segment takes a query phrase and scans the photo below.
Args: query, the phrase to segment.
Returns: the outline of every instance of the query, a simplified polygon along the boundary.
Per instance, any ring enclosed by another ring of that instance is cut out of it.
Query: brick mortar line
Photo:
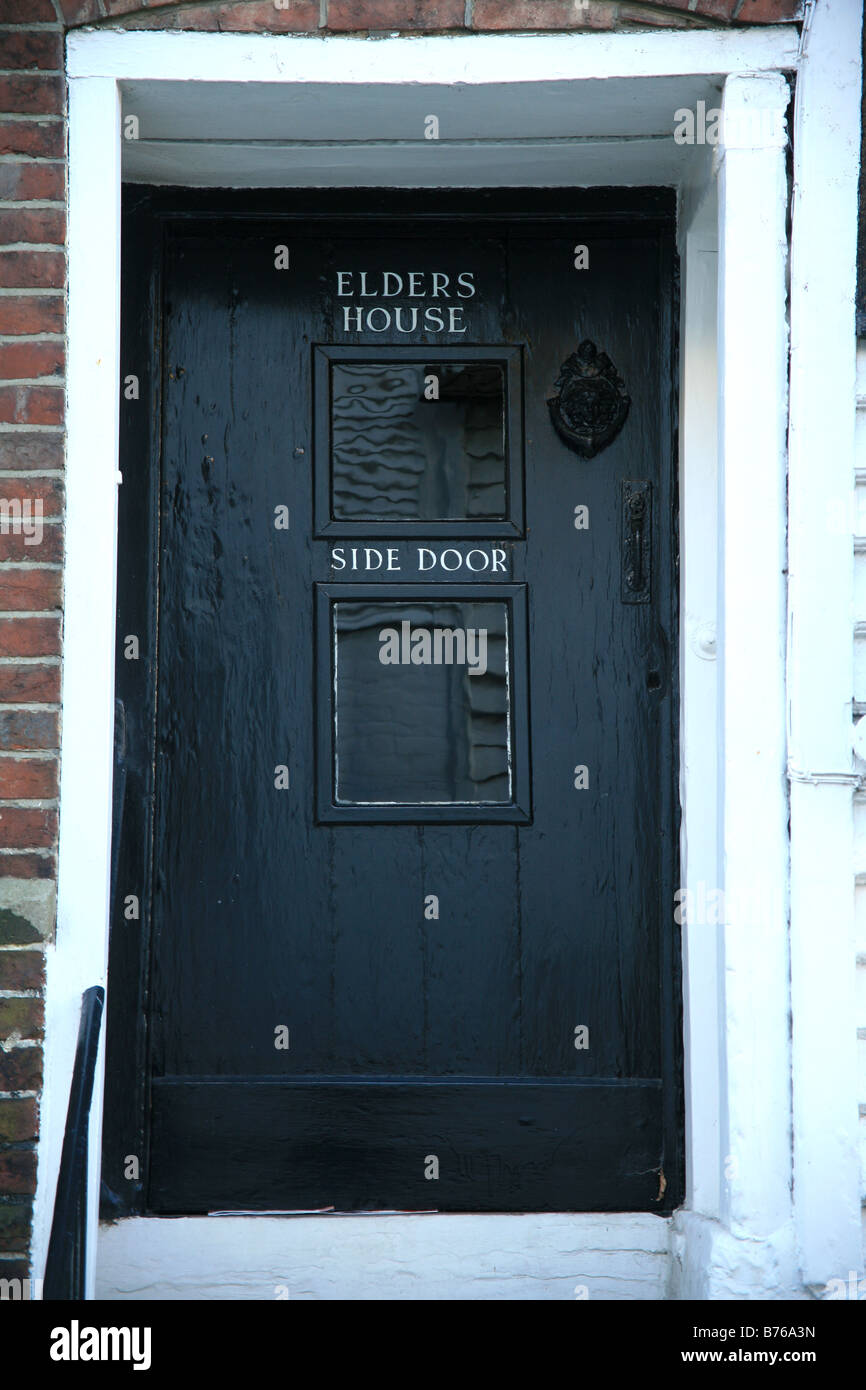
[[[35,298],[40,297],[65,297],[64,290],[39,287],[5,287],[0,287],[0,297],[5,296],[23,296]]]
[[[4,945],[0,945],[0,958],[3,952],[30,953],[44,952],[44,942],[38,943],[8,943]],[[49,882],[52,880],[43,880]]]
[[[14,710],[30,712],[52,711],[56,712],[60,710],[60,702],[8,702],[2,701],[0,704],[0,710],[5,711],[10,711]]]
[[[31,378],[0,378],[0,387],[22,386],[27,387],[50,387],[55,389],[66,385],[66,376],[47,375],[43,377]]]
[[[16,571],[41,573],[51,571],[62,571],[63,567],[62,563],[45,561],[25,561],[12,560],[8,561],[0,561],[0,574],[10,574]]]
[[[5,346],[25,345],[39,342],[52,343],[58,342],[65,343],[67,334],[57,332],[39,331],[29,331],[16,334],[6,334],[0,333],[0,345]]]
[[[0,422],[0,434],[5,433],[11,435],[27,432],[34,433],[41,433],[59,436],[64,436],[66,432],[64,425],[57,425],[38,423],[24,423],[11,421],[13,422]]]
[[[53,811],[59,808],[59,800],[47,801],[29,800],[25,799],[17,800],[5,799],[0,801],[0,813],[6,809],[20,809],[24,810],[33,809],[41,811]]]
[[[37,713],[59,713],[61,709],[61,703],[46,702],[41,704],[37,702],[30,702],[26,704],[0,701],[0,713],[30,712]],[[52,752],[52,748],[43,746],[43,751]],[[19,749],[15,751],[23,752],[27,750]]]
[[[56,809],[59,805],[58,797],[50,798],[5,798],[0,795],[0,808],[35,809],[45,810]]]
[[[26,750],[15,750],[8,752],[4,751],[0,753],[0,763],[4,758],[13,761],[31,761],[35,760],[45,762],[56,761],[55,756],[43,750],[33,750],[33,753]]]
[[[0,656],[0,666],[7,665],[36,665],[41,664],[56,665],[60,666],[61,660],[60,655],[47,655],[45,656],[23,656],[19,657],[11,656]]]
[[[0,199],[0,210],[17,211],[48,210],[58,210],[65,211],[66,205],[64,201],[51,199]]]
[[[0,620],[7,619],[41,618],[50,617],[58,617],[62,615],[62,610],[59,608],[51,609],[29,610],[0,610]]]
[[[37,989],[23,989],[15,991],[0,989],[0,1000],[5,999],[19,999],[30,998],[43,999],[42,991]]]
[[[0,121],[7,121],[18,124],[31,123],[49,123],[53,124],[64,123],[67,119],[66,113],[50,113],[40,112],[28,113],[0,110]]]

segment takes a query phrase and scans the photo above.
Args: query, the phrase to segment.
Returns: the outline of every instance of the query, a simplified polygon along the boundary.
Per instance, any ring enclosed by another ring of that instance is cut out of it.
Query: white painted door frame
[[[77,31],[68,41],[70,145],[67,521],[58,925],[48,956],[46,1059],[35,1225],[34,1274],[42,1274],[82,989],[106,981],[113,723],[119,320],[121,94],[123,83],[204,82],[392,84],[465,83],[469,94],[491,83],[594,83],[699,75],[724,81],[726,111],[785,110],[786,74],[798,69],[790,304],[791,337],[789,410],[785,153],[770,123],[730,123],[714,159],[684,161],[680,191],[683,280],[681,411],[681,625],[683,878],[694,908],[684,931],[688,1202],[672,1221],[672,1297],[783,1297],[858,1267],[855,1050],[850,755],[852,576],[836,535],[816,520],[852,488],[855,397],[853,309],[857,186],[859,16],[848,0],[823,0],[814,15],[804,55],[791,28],[645,34],[452,37],[361,43],[354,39]],[[100,1058],[91,1125],[90,1251],[95,1250],[103,1066]],[[790,728],[792,864],[789,878],[786,720]],[[724,889],[726,925],[711,920],[706,895]],[[791,522],[786,623],[786,462]],[[617,143],[610,143],[608,182],[615,182]]]

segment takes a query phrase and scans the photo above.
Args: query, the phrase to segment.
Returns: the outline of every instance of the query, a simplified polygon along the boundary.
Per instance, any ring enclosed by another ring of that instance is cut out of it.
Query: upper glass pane
[[[412,522],[506,518],[506,431],[505,370],[500,363],[474,362],[434,363],[393,361],[388,363],[333,363],[331,383],[331,513],[334,520]]]
[[[457,601],[411,602],[339,600],[333,605],[334,751],[334,799],[336,804],[375,805],[495,803],[508,805],[512,800],[511,714],[509,698],[509,639],[507,606],[502,601]]]

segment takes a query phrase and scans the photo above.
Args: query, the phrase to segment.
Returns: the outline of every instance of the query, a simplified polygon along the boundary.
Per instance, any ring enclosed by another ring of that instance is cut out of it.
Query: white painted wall
[[[860,137],[860,41],[862,6],[839,0],[816,6],[807,35],[794,115],[795,176],[792,213],[788,583],[789,587],[788,684],[791,827],[791,974],[794,1191],[798,1262],[806,1284],[823,1285],[862,1267],[857,1146],[857,1078],[853,901],[850,877],[852,838],[851,702],[853,690],[851,626],[853,565],[851,547],[833,526],[832,499],[851,495],[855,463],[855,352],[853,298],[856,271],[857,195]]]
[[[841,496],[835,509],[840,541],[853,530],[855,581],[853,612],[855,637],[854,642],[854,696],[856,719],[866,718],[866,342],[861,342],[858,349],[856,387],[857,411],[855,446],[855,489]],[[866,1207],[866,759],[856,756],[855,766],[861,782],[854,794],[854,931],[853,950],[855,965],[855,1016],[857,1031],[858,1073],[857,1083],[860,1200]]]

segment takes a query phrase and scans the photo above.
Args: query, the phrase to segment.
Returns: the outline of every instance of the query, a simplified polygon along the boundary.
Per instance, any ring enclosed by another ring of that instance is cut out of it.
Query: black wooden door
[[[120,580],[144,637],[149,683],[121,652],[118,681],[143,751],[153,730],[153,779],[141,771],[153,842],[138,934],[144,1084],[137,1118],[119,1097],[105,1174],[128,1203],[119,1167],[140,1124],[139,1208],[163,1214],[227,1209],[668,1210],[681,1197],[677,946],[672,916],[675,833],[674,457],[672,443],[672,260],[667,216],[432,219],[428,218],[167,218],[157,248],[153,294],[126,311],[126,352],[158,343],[144,393],[154,404],[152,439],[142,455],[147,402],[124,403],[124,440],[141,473],[122,499],[132,554],[143,507],[158,513],[150,584]],[[120,876],[142,863],[147,816],[127,813]],[[109,1039],[109,1096],[120,1089],[118,1010]]]

